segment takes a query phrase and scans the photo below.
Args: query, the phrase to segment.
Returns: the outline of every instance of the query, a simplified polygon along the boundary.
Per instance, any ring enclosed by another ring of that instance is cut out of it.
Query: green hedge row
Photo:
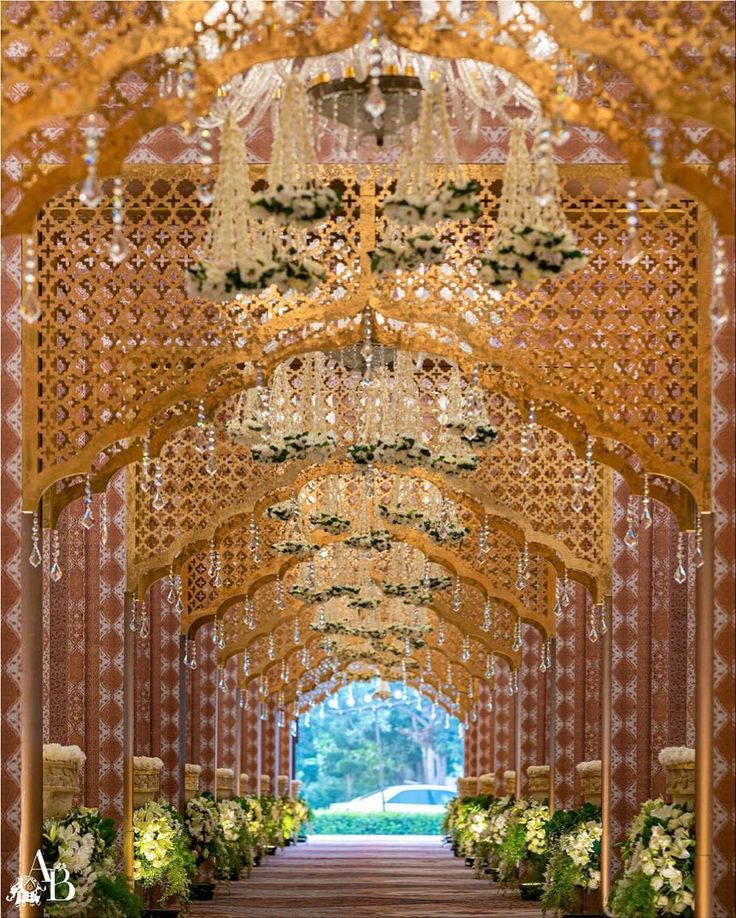
[[[393,812],[359,813],[335,813],[322,810],[316,812],[311,823],[311,831],[315,834],[349,834],[364,835],[377,834],[400,835],[441,835],[443,814],[409,814]]]

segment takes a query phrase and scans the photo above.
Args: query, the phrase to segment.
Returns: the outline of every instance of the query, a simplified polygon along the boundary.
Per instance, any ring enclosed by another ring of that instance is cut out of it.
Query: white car
[[[447,804],[457,794],[448,786],[421,784],[406,784],[388,787],[383,790],[366,794],[349,801],[330,804],[327,810],[331,812],[380,812],[421,813],[438,814],[444,812]]]

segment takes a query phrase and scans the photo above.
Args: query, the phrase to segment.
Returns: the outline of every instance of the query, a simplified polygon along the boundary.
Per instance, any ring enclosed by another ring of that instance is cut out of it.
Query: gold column
[[[235,774],[234,785],[236,797],[244,793],[245,789],[241,787],[242,755],[242,739],[243,717],[243,711],[241,707],[241,689],[238,685],[236,689],[235,702],[236,718],[235,741],[236,748],[235,761]]]
[[[695,918],[712,918],[714,913],[712,860],[713,838],[713,645],[714,610],[713,586],[714,576],[714,526],[713,513],[701,513],[703,565],[696,570],[696,622],[695,626],[696,660],[695,686],[696,706],[695,729],[695,832],[697,840],[695,862]]]
[[[260,797],[262,795],[261,786],[262,768],[263,764],[262,751],[262,722],[260,708],[259,704],[256,709],[257,754],[256,781],[256,796]]]
[[[19,866],[21,875],[29,875],[37,852],[41,848],[43,833],[43,572],[43,563],[34,568],[29,561],[32,550],[33,513],[24,511],[21,515],[21,774],[21,812]],[[42,906],[22,905],[20,909],[21,918],[34,918],[43,914]]]
[[[550,814],[554,813],[555,809],[556,785],[556,738],[557,716],[557,674],[556,651],[556,638],[550,638],[549,651],[551,664],[548,672],[549,676],[548,719],[548,751],[549,779],[549,804]]]
[[[214,717],[214,758],[213,781],[214,795],[217,800],[218,789],[217,784],[217,772],[219,765],[219,750],[220,732],[219,728],[220,714],[220,691],[218,673],[216,668],[215,675],[215,694]]]
[[[518,800],[521,796],[521,764],[522,760],[521,747],[521,722],[522,710],[521,699],[522,691],[520,667],[519,666],[518,675],[517,691],[514,696],[514,758],[515,780],[515,796]]]
[[[133,885],[134,840],[133,829],[133,767],[135,719],[134,715],[135,677],[135,642],[136,634],[130,627],[133,620],[134,608],[134,594],[126,590],[124,607],[123,678],[123,811],[122,834],[123,872],[129,882]]]
[[[612,839],[611,814],[611,751],[612,729],[612,659],[613,637],[613,615],[612,596],[606,595],[603,604],[603,613],[607,627],[602,636],[601,645],[601,719],[600,723],[601,735],[601,806],[602,818],[600,895],[604,914],[611,887],[611,861]]]
[[[274,721],[274,772],[272,790],[273,795],[278,796],[279,779],[280,769],[280,740],[281,728],[279,724],[279,710],[277,705],[273,713]]]
[[[184,813],[186,809],[185,766],[188,758],[187,743],[188,693],[187,668],[184,664],[187,651],[187,636],[180,633],[179,642],[179,676],[178,699],[178,785],[179,789],[178,802],[180,812]]]

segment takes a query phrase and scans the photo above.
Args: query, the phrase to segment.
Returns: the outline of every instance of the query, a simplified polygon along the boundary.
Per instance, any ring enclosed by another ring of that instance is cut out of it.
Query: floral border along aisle
[[[600,855],[602,827],[599,807],[586,803],[578,810],[560,810],[555,812],[547,824],[548,856],[542,905],[544,914],[551,912],[556,916],[563,912],[569,912],[574,909],[583,891],[599,889],[600,883]],[[584,913],[585,909],[580,907],[579,912]]]
[[[48,868],[64,866],[70,873],[69,879],[75,889],[74,897],[68,902],[45,903],[44,914],[56,918],[93,915],[97,918],[139,918],[141,911],[141,901],[130,889],[124,877],[117,872],[116,830],[112,819],[102,817],[97,808],[75,807],[63,816],[44,821],[43,855]],[[66,884],[60,881],[56,888],[59,899],[67,894]]]
[[[149,800],[144,806],[136,810],[133,818],[134,840],[134,880],[145,888],[160,887],[159,898],[164,901],[177,898],[182,907],[186,907],[190,897],[191,879],[196,870],[195,857],[190,850],[183,820],[177,810],[167,803]]]
[[[615,884],[609,904],[610,911],[617,918],[662,918],[675,915],[690,918],[694,913],[694,873],[695,857],[694,812],[685,805],[667,804],[660,798],[645,802],[634,820],[622,850],[622,874]]]

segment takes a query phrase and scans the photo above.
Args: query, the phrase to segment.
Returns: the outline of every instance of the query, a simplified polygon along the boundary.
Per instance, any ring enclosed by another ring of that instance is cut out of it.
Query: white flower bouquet
[[[384,529],[371,529],[373,530],[358,533],[345,539],[345,544],[349,547],[355,548],[372,549],[379,551],[386,551],[390,549],[392,544],[392,539],[390,533]]]
[[[292,539],[286,539],[272,543],[271,548],[276,554],[289,555],[300,557],[305,557],[310,554],[314,546],[311,543],[304,540]]]
[[[184,821],[185,828],[189,838],[190,847],[198,866],[209,860],[215,860],[222,856],[223,838],[220,827],[219,815],[217,803],[211,795],[204,794],[188,801],[185,812]]]
[[[410,507],[405,507],[400,504],[392,505],[379,504],[379,511],[382,517],[391,525],[400,526],[413,525],[421,523],[425,518],[425,514],[420,510]]]
[[[332,433],[313,430],[290,434],[263,441],[252,445],[251,450],[252,455],[255,460],[277,464],[290,460],[305,460],[310,459],[316,462],[329,458],[335,450],[336,442]]]
[[[310,515],[310,523],[314,528],[332,535],[339,535],[349,530],[351,523],[350,519],[345,517],[340,516],[334,513],[320,512]]]
[[[412,226],[422,224],[431,226],[443,220],[475,219],[480,211],[478,196],[480,185],[475,179],[465,180],[460,179],[456,181],[448,180],[438,187],[432,188],[423,194],[418,193],[405,195],[395,194],[386,198],[383,207],[385,217],[400,225]]]
[[[578,246],[575,237],[567,230],[558,232],[531,226],[515,227],[493,248],[481,257],[480,279],[491,287],[504,291],[514,283],[526,290],[532,289],[540,280],[557,277],[561,274],[580,269],[587,263],[588,257]]]
[[[341,208],[341,192],[328,185],[318,186],[314,181],[308,181],[298,187],[281,184],[258,193],[249,199],[251,215],[259,219],[269,219],[277,225],[309,226],[322,221]]]
[[[696,842],[694,832],[694,813],[687,806],[665,803],[661,798],[645,802],[632,825],[622,849],[622,875],[614,887],[609,906],[615,918],[657,918],[676,915],[691,918],[694,912],[694,873]]]
[[[371,270],[378,275],[386,274],[398,270],[413,271],[421,265],[432,265],[441,263],[445,258],[449,243],[430,231],[423,232],[400,239],[385,239],[370,252]]]
[[[557,811],[547,826],[549,854],[544,876],[543,909],[555,913],[575,911],[580,890],[594,890],[600,887],[600,854],[602,831],[600,809],[586,802],[579,810]]]
[[[134,812],[133,819],[134,843],[134,879],[144,887],[162,886],[164,898],[178,897],[184,906],[188,902],[191,885],[191,877],[197,869],[195,859],[190,849],[182,818],[176,809],[165,803],[149,800],[145,805]]]

